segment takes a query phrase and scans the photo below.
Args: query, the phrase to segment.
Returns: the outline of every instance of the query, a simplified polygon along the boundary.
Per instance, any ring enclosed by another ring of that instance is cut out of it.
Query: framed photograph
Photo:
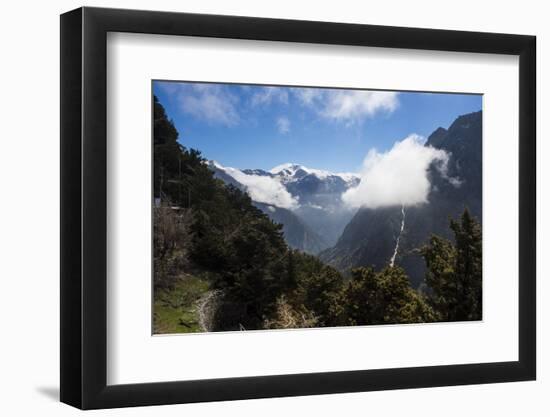
[[[61,401],[85,409],[534,380],[536,376],[536,254],[535,37],[530,36],[241,17],[92,8],[81,8],[61,15]]]

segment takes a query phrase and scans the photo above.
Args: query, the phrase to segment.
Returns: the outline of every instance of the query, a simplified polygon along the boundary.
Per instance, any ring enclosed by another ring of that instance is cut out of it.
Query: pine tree
[[[393,323],[413,323],[433,321],[435,317],[432,310],[426,303],[423,297],[412,288],[408,278],[403,269],[399,267],[387,267],[377,273],[371,268],[362,267],[352,270],[352,279],[348,286],[346,293],[347,312],[350,325],[388,324]]]
[[[482,316],[482,239],[481,228],[466,208],[459,220],[450,220],[450,227],[454,234],[455,244],[438,236],[432,236],[428,245],[421,250],[427,266],[426,283],[430,289],[428,299],[442,321],[453,321],[480,320]]]
[[[456,244],[456,253],[455,278],[461,291],[458,312],[459,316],[468,320],[480,320],[482,315],[482,247],[481,227],[473,218],[467,208],[462,215],[460,221],[452,221],[450,226],[454,233]]]
[[[294,253],[295,252],[291,249],[288,250],[287,259],[286,284],[287,288],[295,288],[297,284],[296,269],[294,258],[295,257]]]

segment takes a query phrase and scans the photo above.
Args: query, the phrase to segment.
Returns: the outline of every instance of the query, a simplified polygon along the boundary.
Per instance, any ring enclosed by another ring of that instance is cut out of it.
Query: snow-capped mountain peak
[[[353,173],[335,173],[324,170],[309,168],[303,165],[294,163],[285,163],[276,166],[267,171],[262,169],[242,169],[238,170],[246,175],[265,176],[273,178],[284,184],[300,181],[308,176],[312,176],[322,181],[329,180],[342,180],[348,186],[356,186],[360,179],[360,175]],[[210,166],[222,171],[228,172],[237,170],[236,168],[225,167],[213,159],[205,162]]]
[[[349,183],[355,182],[359,179],[359,175],[352,173],[334,173],[324,170],[315,169],[309,168],[299,164],[293,163],[286,163],[277,166],[268,171],[269,173],[278,177],[284,182],[296,181],[308,175],[313,175],[319,179],[324,180],[330,177],[340,177],[344,182]]]
[[[276,166],[269,170],[270,173],[275,175],[280,173],[284,171],[285,172],[291,173],[295,172],[300,169],[305,168],[302,165],[293,163],[285,163]]]
[[[359,184],[360,178],[357,174],[341,173],[332,173],[328,171],[309,168],[299,164],[290,163],[279,165],[268,171],[261,169],[241,169],[226,167],[214,161],[206,162],[216,177],[248,193],[252,200],[269,216],[278,219],[282,209],[286,209],[296,215],[313,231],[323,237],[323,247],[333,246],[354,213],[343,204],[341,196],[346,190]],[[290,233],[288,229],[285,233]]]

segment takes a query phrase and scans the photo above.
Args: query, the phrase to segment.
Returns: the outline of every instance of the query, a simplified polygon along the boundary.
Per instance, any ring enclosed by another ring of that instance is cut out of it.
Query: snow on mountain
[[[209,161],[208,164],[218,178],[247,192],[255,202],[270,205],[291,211],[303,221],[312,231],[320,236],[323,241],[323,248],[334,244],[355,212],[344,205],[341,198],[342,194],[350,188],[358,185],[360,181],[359,175],[348,173],[334,173],[323,170],[309,168],[299,164],[288,163],[277,166],[268,171],[260,169],[240,169],[225,167],[215,161]]]
[[[352,173],[334,173],[323,170],[309,168],[299,164],[291,163],[282,164],[275,167],[268,171],[260,169],[239,169],[230,167],[226,167],[217,162],[217,161],[208,161],[209,166],[228,175],[241,184],[252,188],[249,192],[254,193],[259,182],[266,186],[270,185],[273,190],[281,191],[280,187],[273,184],[273,181],[267,180],[261,180],[256,177],[262,177],[269,178],[280,183],[288,190],[290,186],[295,192],[297,184],[289,185],[292,183],[311,183],[313,179],[320,182],[324,187],[324,193],[340,193],[358,184],[360,180],[360,175]],[[264,194],[262,203],[277,205],[276,201],[265,201],[266,197]],[[293,193],[290,194],[298,194],[294,196],[299,200],[301,192]],[[291,208],[286,201],[285,206],[279,207]],[[295,204],[293,208],[298,208]]]
[[[230,167],[225,167],[215,161],[208,161],[208,164],[214,172],[216,176],[224,181],[244,190],[249,194],[253,201],[268,204],[287,209],[296,209],[299,205],[297,197],[291,195],[281,182],[274,177],[245,172],[239,169]]]
[[[321,236],[308,226],[298,214],[299,206],[299,195],[293,194],[289,191],[281,177],[259,169],[250,169],[242,170],[230,167],[225,167],[215,161],[208,161],[207,164],[217,178],[248,193],[253,201],[254,205],[268,215],[274,222],[282,224],[285,239],[290,247],[314,254],[330,246]]]
[[[277,166],[268,171],[269,173],[280,178],[284,182],[298,181],[308,175],[312,175],[321,180],[324,180],[331,177],[338,177],[347,183],[352,183],[359,179],[359,175],[352,173],[334,173],[324,170],[308,168],[302,165],[293,163],[286,163]]]

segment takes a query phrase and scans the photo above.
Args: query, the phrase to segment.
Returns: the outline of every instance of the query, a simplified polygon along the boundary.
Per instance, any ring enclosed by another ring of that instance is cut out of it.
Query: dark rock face
[[[358,211],[345,228],[343,233],[335,246],[321,253],[320,258],[324,261],[329,263],[338,269],[344,272],[349,269],[358,266],[372,266],[378,270],[388,264],[394,249],[396,239],[399,233],[401,221],[401,206],[380,209],[371,209],[363,208]]]
[[[405,269],[415,287],[421,284],[424,278],[425,270],[424,262],[417,250],[426,243],[432,233],[448,238],[453,237],[449,227],[449,219],[458,217],[466,206],[478,221],[482,222],[482,111],[458,117],[448,129],[439,128],[431,134],[425,145],[446,151],[450,156],[446,176],[433,165],[429,171],[431,187],[427,204],[405,208],[405,221],[395,262]],[[343,271],[359,266],[372,266],[380,268],[388,264],[394,251],[402,220],[401,206],[376,209],[361,208],[350,221],[335,246],[322,252],[320,258]],[[458,185],[456,179],[460,181]]]

